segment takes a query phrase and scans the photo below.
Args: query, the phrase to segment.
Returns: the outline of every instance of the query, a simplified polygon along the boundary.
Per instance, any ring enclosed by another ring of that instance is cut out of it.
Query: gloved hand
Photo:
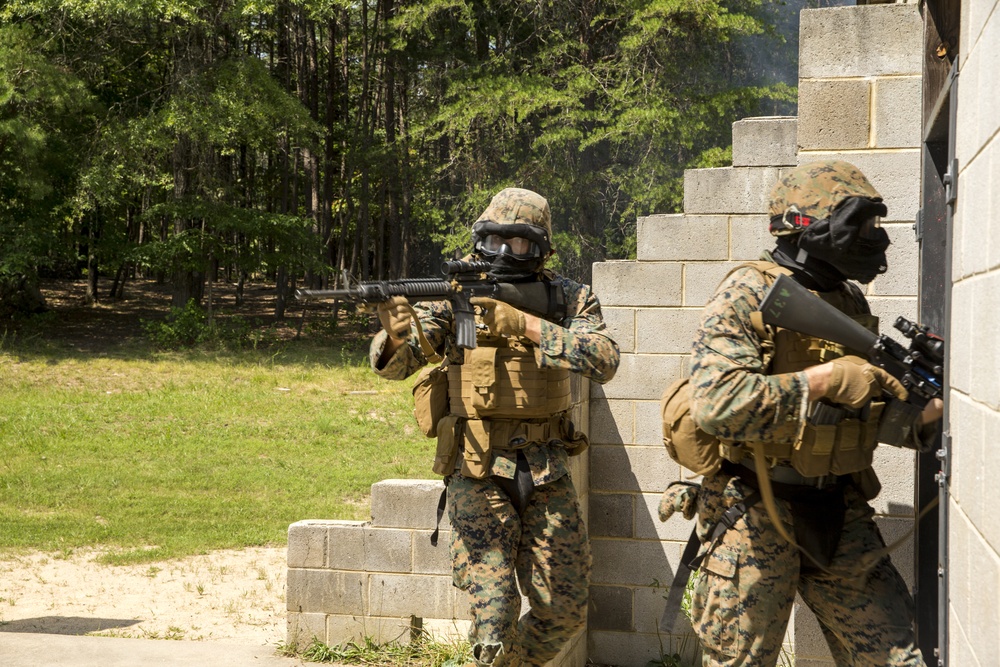
[[[680,511],[685,520],[690,520],[695,514],[697,497],[700,486],[683,482],[672,482],[662,496],[658,508],[659,519],[663,522],[667,521],[675,512]]]
[[[483,309],[482,319],[493,335],[518,336],[524,336],[526,329],[526,320],[523,312],[503,302],[485,297],[475,297],[470,299],[470,303]]]
[[[403,296],[395,296],[377,305],[377,312],[379,320],[383,328],[392,339],[401,340],[408,336],[410,329],[411,313],[407,299]]]
[[[825,392],[823,396],[833,402],[856,408],[863,406],[871,399],[880,396],[885,388],[902,401],[909,395],[904,386],[892,375],[857,356],[849,355],[831,361],[832,372]]]

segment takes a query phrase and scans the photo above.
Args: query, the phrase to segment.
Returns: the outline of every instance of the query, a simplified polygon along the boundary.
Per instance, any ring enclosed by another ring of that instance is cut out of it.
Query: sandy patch
[[[0,557],[0,632],[19,632],[214,641],[256,645],[276,645],[286,640],[285,582],[286,578],[286,549],[282,547],[213,552],[206,555],[140,565],[112,566],[96,562],[101,550],[79,550],[64,558],[59,554],[36,553],[20,556]]]

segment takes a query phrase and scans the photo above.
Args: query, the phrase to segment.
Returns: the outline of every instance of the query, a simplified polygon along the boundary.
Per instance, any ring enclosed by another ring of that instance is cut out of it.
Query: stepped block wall
[[[897,315],[916,317],[917,253],[913,225],[919,202],[919,165],[922,22],[916,5],[864,5],[801,12],[799,117],[746,118],[733,124],[733,167],[691,170],[685,172],[683,214],[646,216],[638,220],[637,260],[595,264],[594,289],[601,298],[605,316],[624,354],[616,381],[595,389],[592,404],[591,532],[595,557],[589,643],[592,662],[638,666],[693,643],[690,638],[664,636],[656,627],[665,605],[664,595],[693,524],[676,516],[662,524],[655,513],[660,492],[684,474],[667,456],[661,442],[659,398],[666,385],[687,372],[688,356],[702,308],[724,275],[742,261],[756,259],[774,244],[768,232],[767,195],[778,177],[791,166],[819,159],[840,158],[858,165],[882,194],[890,211],[885,225],[894,243],[889,250],[890,270],[866,289],[885,332]],[[912,526],[913,452],[880,446],[876,466],[885,488],[875,503],[884,536],[891,541]],[[815,618],[799,601],[786,640],[798,666],[831,665],[832,660]],[[904,577],[912,578],[912,546],[907,544],[892,555]]]

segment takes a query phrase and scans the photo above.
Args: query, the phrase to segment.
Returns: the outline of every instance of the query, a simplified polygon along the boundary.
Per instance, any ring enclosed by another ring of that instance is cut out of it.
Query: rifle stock
[[[788,276],[782,275],[772,285],[761,304],[760,311],[765,324],[790,330],[839,343],[899,379],[909,393],[906,402],[889,397],[880,425],[879,441],[899,446],[906,444],[917,417],[930,400],[942,397],[944,341],[921,326],[899,316],[894,326],[912,341],[909,349],[886,335],[873,333],[810,292]]]

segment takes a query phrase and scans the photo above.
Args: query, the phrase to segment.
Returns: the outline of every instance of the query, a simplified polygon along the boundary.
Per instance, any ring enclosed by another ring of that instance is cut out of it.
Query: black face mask
[[[885,230],[872,224],[874,217],[886,215],[887,209],[884,203],[863,197],[851,197],[843,201],[827,219],[814,221],[798,235],[797,246],[810,256],[830,264],[847,278],[866,284],[887,270],[886,250],[891,243]]]

